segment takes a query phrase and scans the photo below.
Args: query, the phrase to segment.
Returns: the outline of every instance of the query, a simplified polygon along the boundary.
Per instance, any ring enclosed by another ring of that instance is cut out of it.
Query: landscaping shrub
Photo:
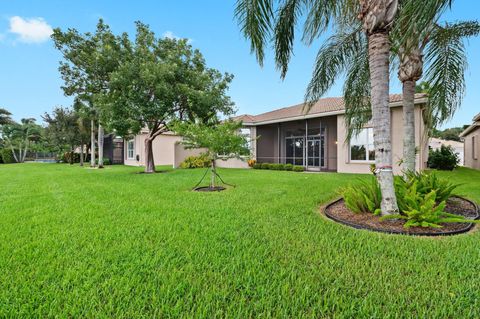
[[[197,156],[190,156],[186,158],[185,159],[180,165],[180,168],[204,168],[210,166],[211,162],[210,158],[205,154],[201,154]]]
[[[288,171],[292,171],[293,169],[293,164],[288,163],[290,164],[285,164],[284,167],[285,170]]]
[[[440,149],[434,150],[430,150],[429,155],[428,161],[427,163],[430,168],[441,170],[452,170],[457,167],[458,163],[459,163],[459,159],[458,155],[454,151],[453,147],[449,146],[442,145]]]
[[[398,206],[400,213],[381,217],[381,220],[392,219],[406,219],[404,226],[406,229],[413,226],[430,227],[441,227],[440,223],[455,222],[472,222],[460,216],[445,212],[446,200],[452,196],[452,192],[458,185],[452,183],[445,179],[438,178],[434,172],[426,172],[418,173],[414,172],[407,173],[404,177],[398,176],[395,177],[395,190]],[[348,186],[341,191],[347,208],[356,213],[367,213],[380,214],[381,193],[379,185],[377,180],[374,177],[370,183],[361,181],[359,184]]]
[[[401,199],[403,194],[400,192],[404,187],[409,188],[416,182],[417,191],[421,194],[426,195],[432,191],[436,191],[436,202],[438,203],[448,200],[452,195],[453,190],[461,185],[452,183],[448,180],[439,178],[435,172],[419,172],[407,172],[403,178],[397,176],[395,182],[397,197]]]
[[[17,163],[16,162],[11,150],[5,148],[0,151],[0,157],[2,158],[2,162],[6,164],[15,163]]]
[[[249,159],[247,162],[248,166],[251,167],[252,167],[256,164],[256,160],[254,159]]]
[[[253,166],[254,169],[261,169],[262,168],[262,164],[260,163],[255,163]]]
[[[304,167],[299,165],[294,165],[293,167],[293,171],[298,172],[302,172],[304,171]]]
[[[261,165],[261,169],[270,169],[271,165],[270,163],[262,163]]]
[[[380,187],[376,178],[372,178],[370,182],[362,181],[357,185],[345,187],[341,192],[343,196],[346,206],[352,211],[356,213],[367,213],[380,214],[381,192]]]
[[[415,182],[411,188],[407,189],[404,200],[407,206],[405,210],[403,210],[401,214],[395,214],[383,216],[380,218],[381,220],[394,219],[402,219],[406,220],[404,228],[409,228],[415,226],[441,228],[440,223],[465,222],[480,222],[480,221],[473,221],[458,215],[448,213],[444,211],[447,202],[443,201],[438,204],[436,203],[437,193],[433,190],[429,193],[425,195],[418,192],[416,187],[417,183]]]
[[[271,164],[270,167],[270,169],[275,170],[284,170],[284,164],[276,163],[275,164]]]

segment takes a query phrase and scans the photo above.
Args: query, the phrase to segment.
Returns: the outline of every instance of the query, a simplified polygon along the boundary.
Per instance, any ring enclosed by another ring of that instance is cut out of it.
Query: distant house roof
[[[319,100],[313,105],[308,113],[304,108],[305,104],[303,103],[288,107],[286,107],[275,110],[257,115],[252,115],[246,114],[235,117],[234,119],[243,121],[244,124],[249,125],[267,124],[272,123],[288,121],[299,119],[311,118],[336,114],[340,114],[344,113],[345,109],[344,101],[343,97],[331,97],[327,98],[323,98]],[[402,94],[394,94],[390,96],[390,106],[400,106],[402,101]],[[419,94],[415,94],[415,103],[425,103],[427,100],[427,96],[424,92]]]
[[[440,148],[442,146],[440,145],[451,146],[454,148],[463,149],[464,142],[453,141],[451,140],[446,140],[435,138],[430,138],[429,142],[429,146],[434,149]]]
[[[480,127],[480,113],[475,116],[474,116],[472,125],[471,125],[464,130],[459,136],[462,137],[464,137],[474,130],[478,127]]]

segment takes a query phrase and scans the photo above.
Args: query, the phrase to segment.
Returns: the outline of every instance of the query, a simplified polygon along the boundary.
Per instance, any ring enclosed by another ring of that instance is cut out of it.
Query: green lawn
[[[140,168],[115,166],[100,171],[59,164],[0,165],[0,317],[155,317],[285,317],[394,318],[403,317],[434,318],[480,318],[480,232],[444,238],[417,238],[356,230],[328,221],[317,213],[318,205],[336,196],[336,189],[358,178],[354,175],[329,173],[317,174],[255,170],[221,170],[222,177],[238,187],[219,193],[196,193],[189,190],[203,174],[203,170],[178,170],[152,175],[135,174]],[[461,193],[480,203],[480,171],[462,169],[441,174],[456,182],[468,183],[459,188]]]

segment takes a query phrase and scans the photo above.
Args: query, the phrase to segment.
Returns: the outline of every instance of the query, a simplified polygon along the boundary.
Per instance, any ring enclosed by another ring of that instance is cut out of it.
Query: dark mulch
[[[203,192],[217,192],[225,190],[227,188],[220,186],[211,187],[207,186],[203,186],[205,187],[198,187],[194,189],[194,191]]]
[[[326,206],[324,210],[325,215],[331,219],[355,228],[372,230],[381,232],[403,234],[432,236],[439,235],[449,235],[461,233],[468,231],[473,227],[473,223],[444,223],[442,228],[411,227],[408,229],[403,228],[404,220],[396,220],[380,221],[378,216],[368,213],[354,213],[345,206],[343,199],[340,199]],[[459,215],[471,219],[477,219],[479,215],[477,206],[473,203],[465,199],[458,197],[453,197],[447,201],[446,211],[450,213]]]
[[[133,173],[135,174],[141,174],[150,175],[164,173],[170,172],[166,170],[159,170],[161,171],[157,171],[150,173],[148,173],[144,171],[136,172]]]

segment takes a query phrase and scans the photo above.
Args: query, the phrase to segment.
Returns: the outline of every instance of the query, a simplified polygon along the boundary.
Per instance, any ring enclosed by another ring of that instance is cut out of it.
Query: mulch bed
[[[150,173],[146,173],[145,171],[135,172],[133,173],[136,174],[143,174],[148,175],[153,174],[151,175],[155,174],[166,173],[170,171],[164,170],[159,170],[161,171],[157,171]]]
[[[323,213],[329,218],[337,222],[356,228],[388,233],[429,236],[448,235],[463,233],[469,231],[475,225],[471,223],[448,223],[442,224],[442,228],[411,227],[408,229],[403,228],[404,220],[396,220],[380,221],[378,216],[368,213],[354,213],[345,206],[343,199],[339,199],[325,206]],[[457,197],[452,197],[447,202],[445,211],[462,216],[469,219],[475,219],[479,218],[478,208],[476,204],[463,198]]]
[[[207,186],[203,186],[205,187],[198,187],[192,190],[199,192],[217,192],[225,190],[227,188],[220,186],[211,187]]]

